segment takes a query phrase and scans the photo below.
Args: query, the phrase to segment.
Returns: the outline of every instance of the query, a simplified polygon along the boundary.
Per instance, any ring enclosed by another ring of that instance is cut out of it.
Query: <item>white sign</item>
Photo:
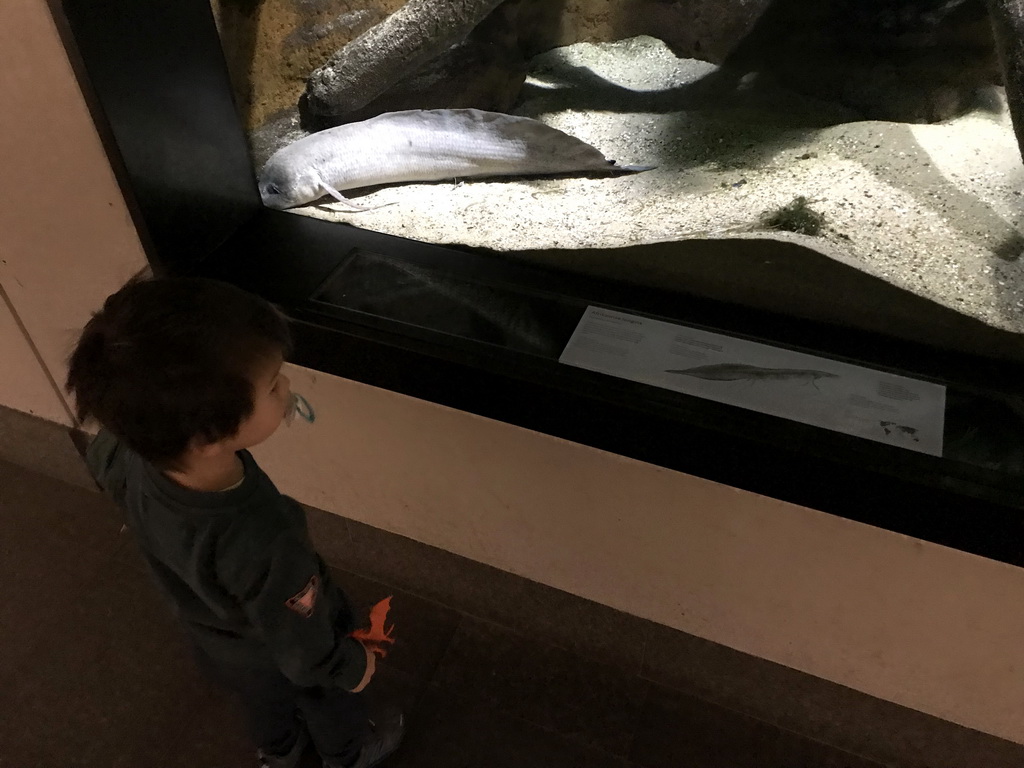
[[[589,306],[560,357],[559,362],[607,374],[941,457],[942,453],[946,387],[893,374],[618,311]]]

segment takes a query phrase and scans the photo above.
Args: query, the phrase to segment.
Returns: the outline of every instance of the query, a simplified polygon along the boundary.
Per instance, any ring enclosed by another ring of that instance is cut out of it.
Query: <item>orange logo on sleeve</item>
[[[298,593],[285,602],[286,607],[297,613],[304,618],[310,618],[314,611],[318,592],[319,578],[317,575],[313,575],[305,587]]]

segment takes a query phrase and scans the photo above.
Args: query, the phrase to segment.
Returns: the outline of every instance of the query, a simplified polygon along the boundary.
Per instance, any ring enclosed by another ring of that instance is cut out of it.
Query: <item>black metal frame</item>
[[[228,75],[208,0],[55,0],[53,10],[151,262],[158,272],[202,274],[229,280],[277,302],[295,320],[295,362],[310,367],[1002,561],[1024,566],[1021,478],[903,450],[562,365],[553,360],[474,343],[319,304],[311,297],[347,253],[359,248],[611,307],[623,308],[941,382],[965,392],[1016,392],[1023,372],[1021,362],[962,353],[708,300],[518,265],[496,257],[420,243],[263,208],[256,189],[246,139],[233,101]]]

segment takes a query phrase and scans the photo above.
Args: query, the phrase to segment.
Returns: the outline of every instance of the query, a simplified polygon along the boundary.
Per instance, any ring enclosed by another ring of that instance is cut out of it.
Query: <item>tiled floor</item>
[[[195,672],[172,619],[151,584],[114,509],[102,496],[0,463],[0,768],[241,768],[256,764],[229,701]],[[540,641],[530,627],[505,628],[345,571],[336,577],[357,605],[367,607],[385,595],[394,594],[392,615],[400,638],[368,690],[372,705],[400,703],[408,714],[408,735],[402,750],[387,763],[394,768],[628,768],[870,768],[877,765],[751,718]]]

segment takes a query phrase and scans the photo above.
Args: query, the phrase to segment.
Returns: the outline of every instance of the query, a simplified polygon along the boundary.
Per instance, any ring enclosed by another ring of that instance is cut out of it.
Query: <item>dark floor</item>
[[[151,585],[127,533],[121,533],[117,514],[103,497],[0,462],[0,768],[187,768],[230,768],[256,765],[229,701],[196,674],[168,612]],[[407,742],[388,764],[394,767],[585,768],[868,768],[878,765],[610,666],[583,659],[538,639],[402,592],[352,573],[337,571],[338,580],[358,605],[368,606],[383,596],[394,594],[392,615],[400,639],[367,690],[373,704],[399,702],[407,709]]]

